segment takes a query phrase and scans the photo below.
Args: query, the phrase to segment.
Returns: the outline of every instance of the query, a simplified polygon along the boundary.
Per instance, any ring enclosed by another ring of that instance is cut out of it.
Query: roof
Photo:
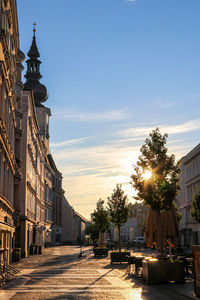
[[[89,221],[84,217],[78,213],[79,212],[74,211],[74,215],[76,215],[79,219],[80,217],[81,221],[85,222],[83,223],[88,223]]]
[[[62,176],[61,172],[59,172],[57,168],[55,163],[51,154],[47,154],[47,157],[50,165],[53,170],[61,176]]]
[[[40,57],[40,54],[37,47],[36,42],[36,38],[34,35],[33,38],[31,46],[27,54],[30,58],[36,59],[36,58]]]

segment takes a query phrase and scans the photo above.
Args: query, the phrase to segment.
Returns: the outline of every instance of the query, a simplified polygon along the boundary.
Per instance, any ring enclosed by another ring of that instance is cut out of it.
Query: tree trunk
[[[121,242],[120,231],[120,227],[118,227],[118,244],[119,252],[121,252]]]
[[[163,236],[162,227],[162,215],[159,211],[159,222],[158,226],[159,224],[158,233],[158,237],[160,248],[161,261],[165,260],[164,259],[164,255],[163,242],[163,238],[162,234]]]
[[[101,231],[99,229],[99,232],[98,243],[101,244]]]
[[[99,243],[101,246],[104,242],[104,233],[101,231],[99,231]]]

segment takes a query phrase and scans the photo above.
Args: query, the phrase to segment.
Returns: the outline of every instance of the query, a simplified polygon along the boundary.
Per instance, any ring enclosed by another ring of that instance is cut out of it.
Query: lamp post
[[[80,239],[80,250],[79,257],[82,257],[82,241]]]
[[[131,247],[133,247],[134,235],[134,228],[132,227],[131,226],[129,235],[130,243]]]

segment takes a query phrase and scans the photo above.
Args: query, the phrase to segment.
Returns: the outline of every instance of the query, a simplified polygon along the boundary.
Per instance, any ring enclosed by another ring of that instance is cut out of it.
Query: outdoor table
[[[142,261],[144,260],[144,256],[136,256],[135,259],[135,273],[134,274],[135,276],[139,276],[139,268],[142,268]]]
[[[131,265],[134,265],[135,263],[135,256],[129,256],[127,257],[128,259],[128,269],[129,275],[131,272]]]
[[[189,272],[189,268],[193,274],[193,258],[191,257],[186,257],[187,264],[188,270],[188,274]]]
[[[187,276],[189,272],[188,271],[188,262],[186,256],[177,256],[177,260],[180,261],[182,261],[184,264],[185,273]]]
[[[174,254],[170,255],[167,255],[167,259],[171,259],[170,258],[174,260],[177,259],[177,255],[172,255]]]
[[[144,258],[144,256],[132,255],[134,256],[130,256],[128,259],[128,264],[129,274],[131,271],[131,265],[134,265],[134,271],[133,276],[139,276],[139,268],[143,267],[142,266],[142,262]]]

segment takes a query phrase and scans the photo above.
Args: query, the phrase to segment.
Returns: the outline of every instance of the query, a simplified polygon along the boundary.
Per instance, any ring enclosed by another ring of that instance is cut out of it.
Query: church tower
[[[40,55],[36,44],[36,40],[35,31],[36,33],[35,25],[36,25],[34,22],[33,37],[32,43],[30,49],[27,54],[29,58],[26,62],[27,64],[27,71],[25,76],[26,80],[26,81],[24,85],[24,90],[29,90],[33,91],[35,104],[36,108],[43,105],[41,103],[45,102],[48,98],[48,92],[46,88],[43,84],[40,83],[40,78],[41,80],[42,76],[40,73],[40,67],[41,61],[37,59],[41,56]]]
[[[35,33],[36,31],[35,26],[36,24],[34,22],[33,36],[32,43],[30,48],[27,54],[29,58],[26,62],[27,64],[27,71],[25,75],[26,81],[24,85],[24,90],[28,90],[32,92],[33,92],[33,94],[37,116],[38,121],[40,129],[40,134],[42,137],[44,141],[46,148],[46,152],[49,153],[49,117],[51,116],[51,112],[49,108],[45,107],[42,103],[46,101],[48,98],[48,93],[47,89],[44,85],[40,83],[40,78],[41,80],[42,76],[40,73],[40,67],[41,61],[37,58],[41,57],[37,47],[36,41],[36,37]]]

